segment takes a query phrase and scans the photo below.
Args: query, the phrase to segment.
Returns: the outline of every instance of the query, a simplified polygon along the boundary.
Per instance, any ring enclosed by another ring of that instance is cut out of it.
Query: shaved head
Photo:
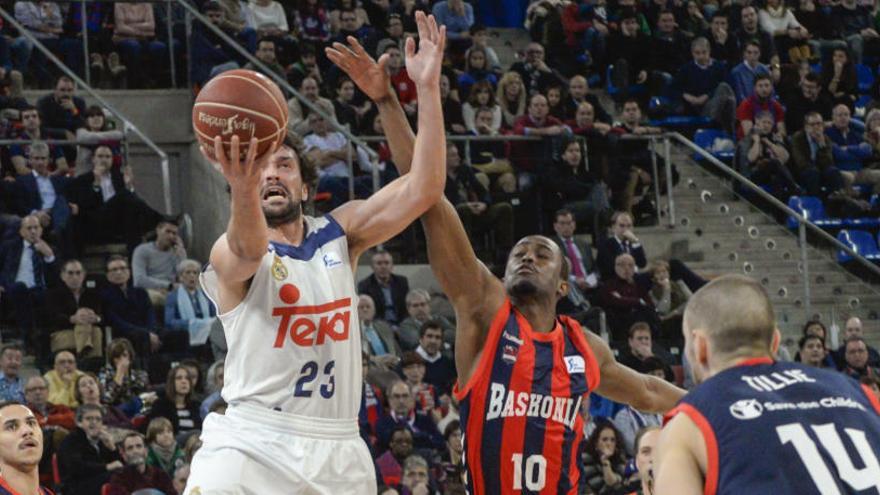
[[[705,337],[708,342],[712,361],[717,362],[728,358],[771,356],[776,325],[774,312],[767,293],[759,283],[747,277],[738,275],[727,275],[714,280],[703,287],[689,300],[684,313],[683,322],[687,351],[694,354],[693,341],[697,332]],[[700,361],[700,355],[692,355],[688,358]]]

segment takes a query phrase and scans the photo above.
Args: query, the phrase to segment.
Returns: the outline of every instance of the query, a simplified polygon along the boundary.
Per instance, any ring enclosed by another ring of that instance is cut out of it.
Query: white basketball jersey
[[[271,242],[243,301],[232,310],[220,315],[228,346],[222,395],[227,404],[248,403],[299,415],[322,418],[351,419],[358,417],[362,390],[361,344],[357,307],[358,299],[344,231],[330,215],[320,218],[304,217],[308,229],[300,247]],[[217,303],[217,274],[209,264],[201,276],[202,287],[212,300]]]

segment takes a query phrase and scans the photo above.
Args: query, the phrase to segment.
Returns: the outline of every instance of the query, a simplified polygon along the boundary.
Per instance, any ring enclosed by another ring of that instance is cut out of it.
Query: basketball
[[[286,100],[277,85],[264,75],[250,70],[239,69],[224,72],[211,79],[200,91],[194,103],[192,114],[193,129],[199,142],[206,148],[209,157],[214,158],[214,136],[221,136],[226,153],[230,152],[231,138],[238,135],[242,146],[241,155],[243,160],[246,155],[248,144],[253,136],[258,139],[257,157],[275,148],[283,140],[287,132],[288,116],[288,109]]]

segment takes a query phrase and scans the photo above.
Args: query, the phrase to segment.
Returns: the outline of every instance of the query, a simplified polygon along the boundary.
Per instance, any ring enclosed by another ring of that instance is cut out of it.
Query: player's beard
[[[269,227],[274,228],[297,221],[302,216],[302,207],[300,203],[292,198],[288,195],[289,200],[286,206],[281,211],[267,211],[264,207],[263,213]]]
[[[513,282],[509,288],[509,293],[513,298],[522,300],[523,299],[527,299],[535,296],[538,292],[538,287],[530,280],[526,279],[523,279]]]

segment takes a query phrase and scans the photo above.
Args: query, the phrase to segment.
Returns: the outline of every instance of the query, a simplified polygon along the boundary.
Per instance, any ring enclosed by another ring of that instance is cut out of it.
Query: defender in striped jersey
[[[43,452],[43,437],[41,428],[36,418],[29,408],[17,402],[11,401],[0,402],[0,495],[51,495],[50,491],[39,486],[39,465]]]
[[[576,494],[582,466],[576,455],[583,436],[581,419],[577,412],[583,399],[591,390],[644,411],[660,412],[670,409],[685,392],[658,378],[642,375],[617,363],[606,343],[571,319],[555,315],[556,302],[568,293],[568,261],[553,240],[542,236],[529,236],[516,243],[508,259],[504,282],[497,279],[476,257],[455,208],[445,198],[422,216],[433,273],[456,309],[457,321],[455,356],[458,380],[455,392],[460,400],[467,488],[471,495],[494,494]],[[405,116],[390,87],[384,57],[376,64],[351,36],[347,47],[337,42],[327,53],[377,105],[392,152],[394,162],[402,174],[408,171],[413,152],[413,135]]]

